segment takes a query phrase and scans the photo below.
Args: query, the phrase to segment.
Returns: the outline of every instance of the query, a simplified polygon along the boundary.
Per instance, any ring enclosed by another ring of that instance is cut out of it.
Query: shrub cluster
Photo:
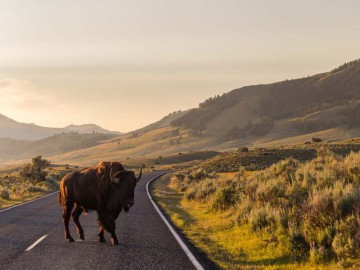
[[[288,239],[290,250],[296,259],[301,260],[306,257],[315,263],[327,262],[333,259],[342,259],[355,257],[360,255],[360,184],[358,171],[360,167],[360,154],[351,153],[348,157],[343,158],[326,151],[320,151],[317,158],[310,162],[302,163],[292,159],[285,160],[256,175],[249,179],[239,179],[243,188],[239,190],[237,222],[249,224],[252,231],[262,233],[270,233],[273,237]]]
[[[27,164],[18,171],[14,171],[10,173],[0,175],[0,199],[5,200],[9,200],[29,195],[31,193],[53,191],[59,189],[59,180],[68,172],[64,170],[62,171],[54,171],[50,174],[48,174],[48,170],[45,169],[50,165],[48,161],[41,158],[42,157],[37,157],[33,159],[31,164]],[[0,205],[1,208],[1,202]]]
[[[45,181],[48,173],[45,169],[50,165],[50,161],[44,159],[43,160],[41,156],[39,156],[32,159],[32,163],[27,164],[19,171],[19,175],[26,180],[32,183],[36,183],[38,182]]]
[[[259,172],[247,178],[242,169],[235,179],[224,181],[218,181],[216,175],[207,173],[203,168],[191,173],[179,174],[174,178],[175,187],[184,192],[185,199],[208,202],[211,209],[217,211],[224,211],[230,208],[234,209],[236,225],[247,224],[252,232],[258,233],[262,237],[266,235],[270,236],[271,241],[293,256],[296,261],[309,260],[315,264],[328,262],[334,260],[345,260],[349,258],[359,258],[360,254],[360,153],[351,153],[346,157],[338,156],[326,149],[320,149],[315,159],[303,163],[291,158],[281,161],[265,170]]]
[[[217,188],[217,182],[216,184],[217,175],[214,173],[208,173],[204,168],[200,168],[190,173],[184,173],[176,174],[172,179],[172,185],[178,190],[184,193],[185,198],[188,200],[196,200],[207,201],[208,197],[215,193]]]

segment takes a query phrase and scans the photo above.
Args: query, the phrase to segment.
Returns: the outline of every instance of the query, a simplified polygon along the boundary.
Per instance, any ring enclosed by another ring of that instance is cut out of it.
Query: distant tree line
[[[293,117],[303,116],[314,112],[355,101],[360,99],[360,93],[359,89],[360,81],[360,61],[357,60],[339,67],[336,72],[330,72],[311,77],[293,80],[289,80],[278,83],[272,84],[267,92],[269,93],[261,97],[259,101],[259,113],[263,116],[268,116],[275,120]]]
[[[199,109],[194,109],[188,113],[181,117],[171,122],[171,124],[177,126],[183,126],[192,129],[194,132],[193,136],[197,136],[202,133],[202,131],[206,129],[206,125],[211,119],[220,114],[224,110],[229,108],[240,101],[236,99],[233,99],[231,95],[227,94],[220,95],[222,96],[217,95],[199,104]]]

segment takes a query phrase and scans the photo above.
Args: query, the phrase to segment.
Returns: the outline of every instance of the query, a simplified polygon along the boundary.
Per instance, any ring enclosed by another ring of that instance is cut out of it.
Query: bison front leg
[[[113,231],[109,231],[111,235],[111,241],[113,245],[119,245],[119,243],[117,237],[115,233],[115,229],[111,230]],[[114,223],[114,228],[115,226],[115,221]]]
[[[104,229],[100,224],[99,228],[100,226],[98,237],[99,235],[99,242],[104,243],[106,242],[106,240],[104,236]]]
[[[65,229],[65,238],[70,242],[74,242],[74,240],[70,234],[69,229],[69,222],[71,214],[72,209],[73,207],[73,203],[66,202],[63,207],[63,221]]]
[[[116,225],[115,224],[115,219],[109,214],[104,213],[100,214],[99,212],[99,222],[101,227],[108,231],[111,235],[111,241],[113,245],[119,245],[119,243],[116,235],[115,232]],[[99,232],[100,241],[101,239],[100,233]],[[102,235],[103,237],[103,234]]]
[[[81,207],[77,205],[72,213],[72,218],[76,226],[77,230],[78,233],[81,240],[84,240],[84,232],[82,227],[79,221],[79,218],[83,211],[82,207]]]

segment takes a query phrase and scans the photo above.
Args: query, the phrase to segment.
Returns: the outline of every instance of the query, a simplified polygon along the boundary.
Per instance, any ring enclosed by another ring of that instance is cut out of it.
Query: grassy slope
[[[72,151],[77,149],[81,149],[91,147],[102,143],[103,141],[108,140],[114,137],[114,135],[106,134],[63,134],[57,135],[48,137],[48,138],[36,141],[23,141],[8,139],[0,139],[0,161],[18,160],[21,159],[31,158],[38,155],[48,156],[60,154],[66,152]]]
[[[194,201],[186,201],[182,199],[183,194],[175,190],[170,183],[170,176],[168,175],[157,180],[153,185],[152,192],[157,202],[171,220],[186,236],[195,246],[201,250],[222,269],[301,269],[305,270],[310,269],[343,269],[339,264],[333,264],[324,266],[320,265],[315,266],[309,263],[303,264],[294,263],[284,251],[262,240],[257,234],[250,232],[248,225],[234,226],[233,213],[231,209],[219,214],[211,211],[210,212],[207,204]],[[219,180],[223,181],[232,174],[224,174]]]
[[[194,110],[174,121],[174,125],[190,128],[195,130],[200,129],[205,137],[210,141],[208,147],[216,147],[216,149],[226,149],[238,147],[244,145],[260,145],[264,146],[300,143],[315,137],[321,136],[325,140],[336,139],[343,139],[360,136],[359,125],[356,119],[359,111],[359,87],[360,61],[355,61],[349,64],[344,65],[332,71],[305,78],[284,81],[266,85],[257,85],[234,90],[220,97],[206,106]],[[233,135],[227,138],[228,132],[234,128],[243,129],[250,120],[254,124],[258,124],[261,118],[272,119],[274,125],[271,130],[260,132],[249,132],[248,128],[241,132],[249,134],[240,134],[236,140]],[[351,117],[355,118],[350,120],[348,114],[352,109]]]
[[[188,113],[189,110],[185,111],[180,111],[171,113],[158,121],[151,124],[140,129],[134,131],[134,132],[139,133],[144,133],[161,128],[170,126],[171,122],[183,116]]]
[[[172,131],[176,129],[172,127],[165,127],[160,129],[155,130],[142,134],[137,137],[132,137],[128,134],[111,139],[104,143],[93,147],[78,150],[55,156],[46,157],[56,164],[70,164],[83,166],[87,166],[95,164],[103,160],[117,160],[127,164],[136,163],[142,163],[147,160],[153,162],[160,156],[176,161],[175,158],[180,152],[185,154],[180,161],[184,162],[186,157],[191,156],[195,156],[196,152],[189,154],[188,152],[198,149],[206,149],[207,141],[201,138],[194,138],[189,135],[187,130],[180,130],[181,139],[177,144],[178,135],[172,135]],[[0,163],[0,167],[8,166],[15,163],[22,164],[28,160],[20,160],[15,162]],[[194,158],[208,158],[210,152],[205,151],[198,157],[190,157],[190,161]]]
[[[264,147],[288,145],[299,144],[308,141],[315,137],[321,138],[325,141],[338,140],[342,140],[360,136],[360,129],[356,127],[350,128],[342,126],[341,116],[344,111],[348,109],[349,105],[343,105],[309,114],[302,117],[290,118],[283,119],[275,122],[273,128],[266,134],[259,136],[249,136],[242,139],[224,142],[221,141],[221,137],[214,138],[210,140],[214,149],[223,150],[233,149],[241,146],[260,147]],[[260,117],[254,113],[248,112],[239,104],[230,108],[215,118],[209,123],[204,135],[210,137],[217,136],[213,134],[224,134],[223,130],[229,130],[235,125],[241,128],[245,126],[248,120],[257,121]],[[303,130],[299,128],[300,123],[316,126],[308,130]],[[333,127],[321,127],[321,123],[326,123],[330,120],[337,125]],[[318,123],[319,130],[315,130]]]

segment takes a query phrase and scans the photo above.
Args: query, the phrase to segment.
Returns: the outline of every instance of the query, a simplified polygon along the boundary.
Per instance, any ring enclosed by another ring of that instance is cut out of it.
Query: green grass
[[[256,235],[249,232],[247,226],[235,227],[231,211],[229,211],[219,214],[208,210],[207,205],[193,201],[186,201],[182,199],[183,194],[176,191],[172,186],[170,182],[170,176],[165,176],[154,182],[152,192],[154,195],[155,199],[176,226],[180,228],[191,241],[200,249],[206,253],[208,257],[221,267],[225,269],[244,269],[244,267],[251,269],[260,269],[268,264],[282,264],[287,263],[280,251],[274,252],[274,248],[270,246],[266,247],[265,243]]]
[[[317,265],[307,262],[297,263],[286,248],[282,245],[276,245],[268,241],[271,236],[265,233],[260,234],[251,231],[248,224],[237,225],[234,217],[236,216],[236,208],[231,208],[223,212],[216,212],[209,209],[210,201],[184,200],[184,192],[179,192],[174,184],[173,175],[167,175],[157,180],[156,180],[152,187],[152,193],[156,201],[173,222],[199,250],[203,251],[206,255],[222,269],[301,269],[305,270],[310,269],[344,269],[352,266],[359,261],[350,260],[346,260],[340,263],[332,263],[324,265]],[[232,174],[224,174],[216,181],[223,182]]]

